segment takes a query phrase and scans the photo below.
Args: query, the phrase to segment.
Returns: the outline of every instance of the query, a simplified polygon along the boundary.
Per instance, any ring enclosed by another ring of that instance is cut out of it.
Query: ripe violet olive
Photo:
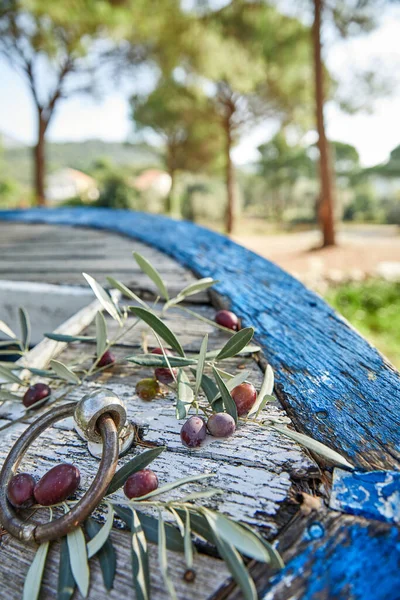
[[[124,485],[124,493],[129,499],[143,496],[153,491],[158,488],[158,479],[155,473],[150,469],[143,469],[129,476]]]
[[[236,331],[239,329],[239,320],[237,316],[233,312],[226,310],[220,310],[215,316],[215,322],[220,325],[226,328]]]
[[[115,355],[109,350],[107,350],[101,357],[97,364],[99,368],[108,366],[114,364],[116,359],[115,360]]]
[[[191,448],[199,447],[206,438],[206,425],[204,421],[201,417],[196,416],[192,416],[185,422],[181,429],[180,435],[182,443],[188,447]]]
[[[23,397],[23,403],[25,407],[29,407],[49,396],[50,396],[51,392],[50,388],[47,384],[43,383],[36,383],[28,388]]]
[[[242,383],[234,388],[231,393],[233,399],[236,405],[237,409],[238,416],[243,416],[247,414],[251,409],[256,401],[257,393],[255,387],[250,383]]]
[[[136,393],[142,400],[149,401],[153,400],[160,392],[160,388],[159,383],[156,379],[150,378],[145,378],[137,382],[136,387]]]
[[[35,503],[34,494],[35,480],[33,476],[27,473],[19,473],[10,479],[7,489],[7,498],[12,505],[17,508],[29,508]]]
[[[210,416],[207,422],[207,426],[208,430],[212,436],[217,437],[223,438],[231,436],[236,430],[236,425],[234,420],[232,416],[226,413],[220,412],[222,413],[216,413]]]
[[[35,486],[34,491],[34,496],[37,503],[46,506],[56,504],[64,501],[76,491],[80,482],[80,473],[78,468],[71,464],[64,463],[56,466],[49,470],[39,481]]]
[[[177,369],[172,367],[171,371],[168,367],[159,367],[154,370],[155,377],[159,382],[164,384],[168,384],[174,381],[174,378],[171,372],[172,371],[176,379],[177,376]],[[161,348],[156,348],[151,351],[152,355],[153,354],[163,355],[163,352]],[[171,351],[165,348],[165,353],[168,357],[173,355]]]

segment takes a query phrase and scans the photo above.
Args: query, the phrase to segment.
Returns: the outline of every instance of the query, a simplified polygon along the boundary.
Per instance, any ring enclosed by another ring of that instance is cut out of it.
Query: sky
[[[330,43],[326,58],[328,66],[334,76],[351,84],[354,69],[361,69],[373,65],[381,72],[393,79],[393,89],[391,93],[375,102],[370,113],[363,112],[356,115],[343,114],[334,103],[328,103],[325,110],[328,138],[352,144],[357,148],[363,166],[370,166],[386,161],[392,148],[400,144],[400,82],[399,78],[400,54],[400,6],[394,6],[382,16],[379,27],[369,34],[345,41]],[[119,87],[112,84],[102,94],[101,98],[94,98],[84,94],[60,101],[48,132],[48,139],[52,141],[76,141],[97,138],[107,141],[124,141],[133,135],[128,101],[129,93],[134,91],[136,84],[125,82]],[[35,138],[36,120],[33,106],[27,85],[20,74],[13,70],[4,58],[0,58],[0,132],[27,144],[32,144]],[[267,121],[245,136],[233,152],[234,161],[238,164],[246,164],[257,159],[257,146],[267,141],[276,132],[276,124]],[[148,77],[143,71],[139,80],[146,85]],[[315,141],[312,132],[308,137],[310,142]],[[47,73],[43,73],[44,80],[48,79]]]

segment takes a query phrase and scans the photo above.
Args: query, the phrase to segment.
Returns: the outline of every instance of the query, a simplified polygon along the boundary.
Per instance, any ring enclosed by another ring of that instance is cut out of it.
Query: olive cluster
[[[44,506],[48,506],[60,503],[64,501],[77,491],[80,481],[80,470],[72,464],[64,463],[55,466],[51,469],[38,481],[29,473],[21,473],[12,477],[7,488],[7,497],[10,503],[16,508],[28,508],[35,504]]]

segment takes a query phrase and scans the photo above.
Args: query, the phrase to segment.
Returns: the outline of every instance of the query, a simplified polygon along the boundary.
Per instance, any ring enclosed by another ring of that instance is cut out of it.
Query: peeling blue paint
[[[346,526],[344,522],[341,529],[322,539],[311,541],[305,539],[296,557],[289,561],[284,569],[270,581],[270,585],[264,593],[263,600],[271,600],[282,597],[278,592],[284,588],[286,597],[300,598],[306,600],[400,600],[400,532],[398,528],[380,525],[381,530],[373,525],[364,526],[358,523]],[[290,595],[291,585],[295,581],[296,595]]]
[[[172,256],[201,276],[211,276],[220,281],[216,290],[229,299],[232,309],[241,316],[245,325],[253,324],[257,331],[257,341],[262,345],[271,364],[276,371],[277,390],[283,392],[287,410],[304,432],[336,449],[359,467],[398,468],[400,456],[400,376],[367,341],[357,334],[320,298],[274,264],[239,246],[227,238],[191,223],[175,221],[165,217],[127,211],[87,208],[61,208],[0,212],[0,219],[4,220],[86,226],[118,232],[145,242]]]
[[[347,513],[393,523],[400,524],[400,472],[390,471],[354,472],[350,472],[335,468],[330,501],[330,508]]]

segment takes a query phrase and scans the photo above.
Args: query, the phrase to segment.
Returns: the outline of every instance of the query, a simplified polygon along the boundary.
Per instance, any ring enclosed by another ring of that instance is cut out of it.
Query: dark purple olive
[[[173,368],[170,370],[168,367],[159,367],[154,370],[155,377],[158,381],[164,384],[168,384],[174,381],[174,377],[177,378],[177,369]],[[161,348],[156,348],[151,351],[152,354],[163,355],[163,352]],[[165,353],[168,357],[173,355],[171,351],[165,348]],[[171,371],[172,371],[174,375],[172,375]]]
[[[192,416],[185,422],[181,429],[180,435],[182,443],[188,447],[192,448],[200,446],[206,437],[206,425],[204,421],[201,417]]]
[[[143,469],[129,476],[124,485],[124,493],[129,499],[143,496],[153,491],[158,488],[158,479],[155,473],[149,469]]]
[[[64,463],[56,466],[49,470],[39,481],[35,486],[34,490],[34,494],[36,502],[41,505],[47,506],[59,503],[64,501],[76,491],[80,482],[80,473],[78,468],[71,464]]]
[[[208,430],[212,436],[217,437],[223,438],[231,436],[235,432],[236,428],[235,421],[232,416],[226,413],[215,413],[208,418],[207,425]]]
[[[136,384],[136,393],[142,400],[149,401],[153,400],[160,392],[160,388],[159,384],[157,380],[152,378],[145,378],[141,380]]]
[[[33,476],[27,473],[20,473],[11,478],[7,488],[7,498],[12,505],[17,508],[29,508],[35,503],[34,494],[35,480]]]
[[[247,414],[251,409],[256,401],[257,393],[255,387],[250,383],[242,383],[234,388],[231,393],[233,399],[235,403],[237,408],[238,416],[242,416]]]
[[[233,312],[226,310],[222,310],[216,313],[215,322],[220,325],[226,328],[236,331],[239,329],[239,320],[237,316]]]
[[[116,359],[114,354],[109,350],[107,350],[101,357],[97,364],[98,368],[103,367],[114,364]]]
[[[50,396],[51,392],[50,388],[47,384],[43,383],[36,383],[28,388],[23,397],[23,403],[25,407],[29,407],[49,396]]]

